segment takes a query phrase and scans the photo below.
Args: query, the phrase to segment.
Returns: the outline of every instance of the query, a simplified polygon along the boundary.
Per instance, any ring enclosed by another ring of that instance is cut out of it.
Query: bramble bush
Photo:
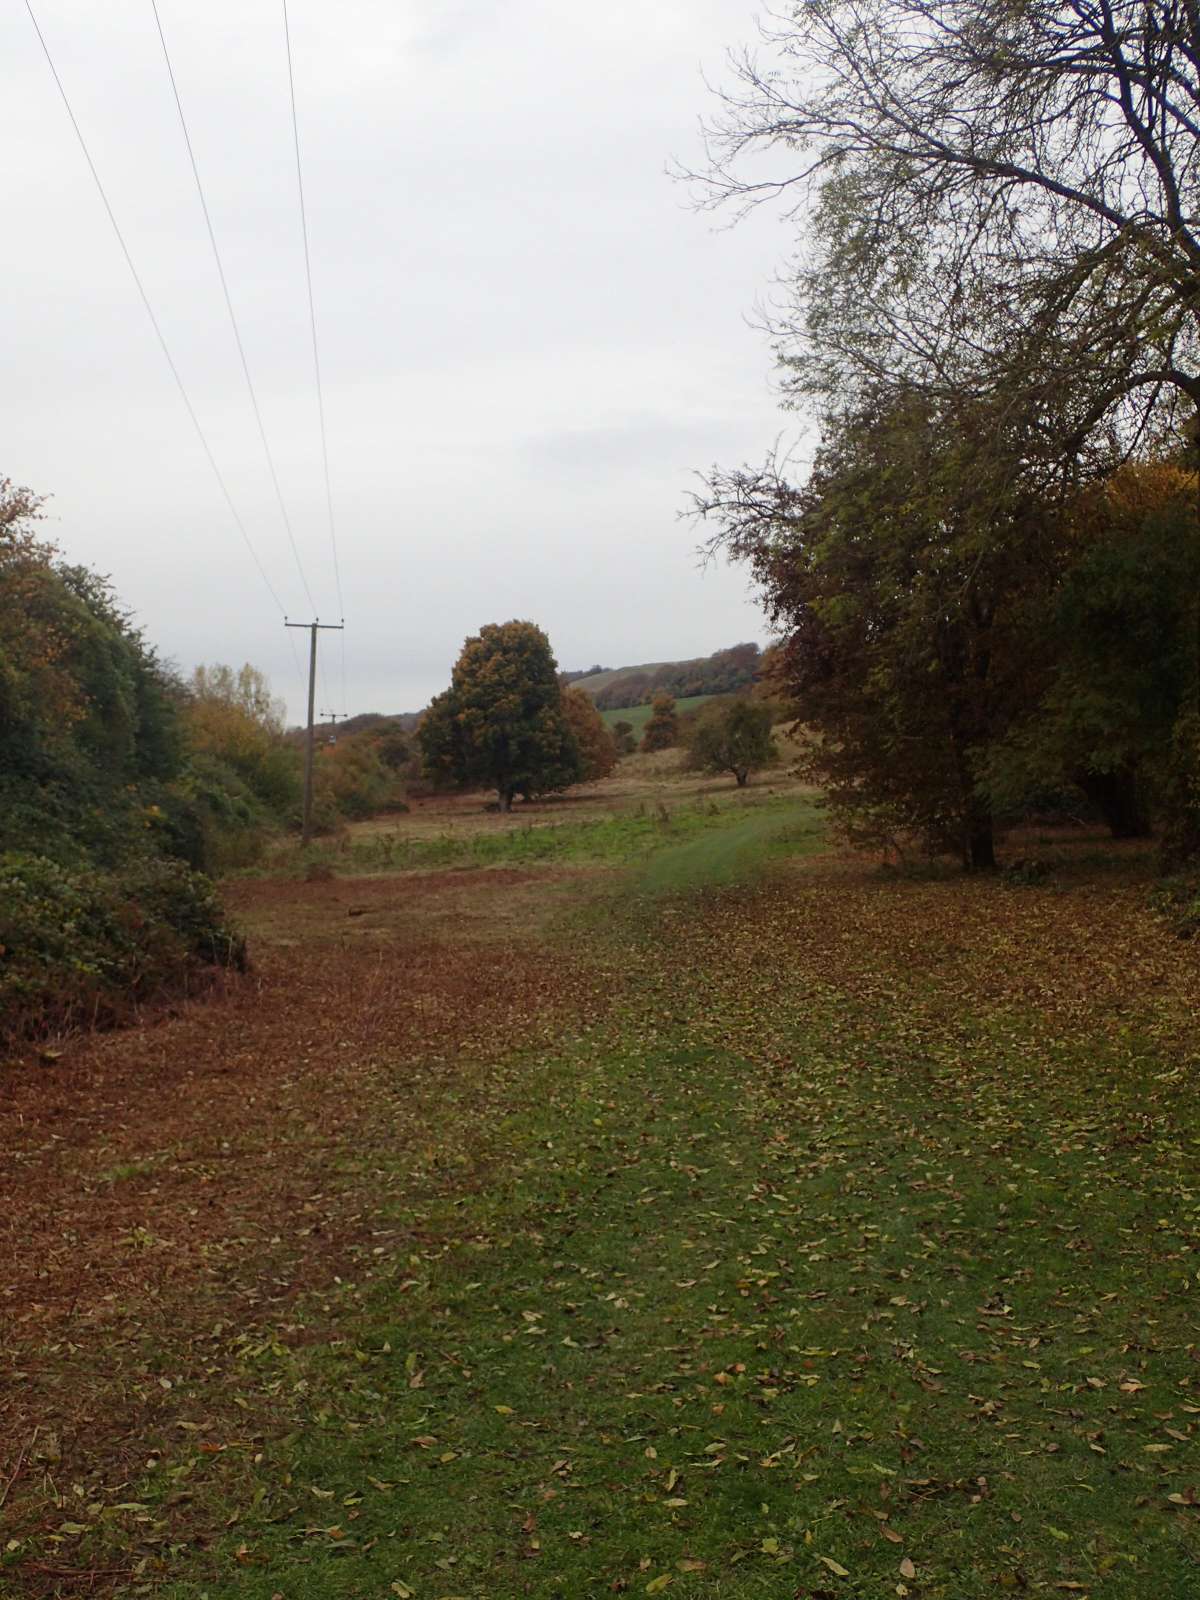
[[[210,881],[176,860],[137,858],[112,871],[61,865],[41,856],[9,851],[0,857],[0,1043],[11,1045],[23,1039],[45,1037],[77,1027],[112,1024],[148,1000],[170,993],[186,992],[218,969],[245,969],[245,941],[227,925]]]

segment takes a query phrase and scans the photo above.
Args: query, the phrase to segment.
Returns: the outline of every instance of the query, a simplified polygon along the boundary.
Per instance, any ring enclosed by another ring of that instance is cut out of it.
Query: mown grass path
[[[202,1374],[184,1375],[195,1418],[130,1492],[128,1521],[225,1531],[146,1562],[129,1587],[165,1572],[171,1600],[605,1595],[982,1598],[994,1591],[1186,1600],[1200,1592],[1200,1139],[1195,1099],[1197,959],[1146,913],[1142,886],[1070,876],[1033,889],[961,882],[887,883],[854,866],[793,863],[751,886],[715,888],[789,845],[778,828],[745,821],[651,859],[623,898],[566,940],[602,953],[617,999],[549,1048],[479,1052],[469,1071],[419,1084],[423,1147],[370,1140],[335,1145],[329,1179],[370,1207],[353,1277],[328,1283],[240,1352],[242,1406],[271,1425],[243,1430],[205,1416]]]

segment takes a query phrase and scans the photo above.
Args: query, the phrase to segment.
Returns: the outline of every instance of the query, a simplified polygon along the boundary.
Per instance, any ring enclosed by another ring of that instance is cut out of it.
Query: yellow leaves
[[[648,1582],[644,1591],[648,1595],[662,1594],[673,1581],[672,1574],[664,1573]]]
[[[415,1595],[415,1591],[402,1581],[396,1580],[390,1586],[391,1593],[398,1597],[398,1600],[414,1600]]]
[[[816,1559],[835,1575],[843,1578],[851,1576],[849,1570],[831,1556],[817,1555]]]
[[[908,1580],[913,1580],[916,1576],[916,1569],[913,1562],[910,1558],[906,1557],[900,1562],[899,1568],[899,1572],[902,1577]]]

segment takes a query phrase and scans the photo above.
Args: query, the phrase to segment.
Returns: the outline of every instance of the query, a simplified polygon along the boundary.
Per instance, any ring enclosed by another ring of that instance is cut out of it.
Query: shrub
[[[216,968],[245,968],[245,942],[227,926],[210,882],[181,863],[153,858],[132,861],[116,872],[67,867],[40,856],[11,852],[0,857],[0,1040],[9,1044],[84,1025],[111,1024],[140,1003],[165,993],[186,990],[195,978]]]

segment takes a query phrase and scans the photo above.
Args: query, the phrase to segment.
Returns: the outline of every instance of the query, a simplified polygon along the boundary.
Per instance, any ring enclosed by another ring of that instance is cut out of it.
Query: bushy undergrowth
[[[1152,902],[1156,910],[1171,926],[1179,938],[1186,939],[1200,937],[1200,875],[1180,875],[1167,880],[1155,889],[1152,896]]]
[[[227,925],[210,881],[176,860],[137,857],[111,870],[59,864],[43,856],[10,852],[0,856],[0,1043],[9,1044],[78,1027],[113,1023],[150,998],[191,988],[202,973],[218,967],[244,968],[245,944]]]

